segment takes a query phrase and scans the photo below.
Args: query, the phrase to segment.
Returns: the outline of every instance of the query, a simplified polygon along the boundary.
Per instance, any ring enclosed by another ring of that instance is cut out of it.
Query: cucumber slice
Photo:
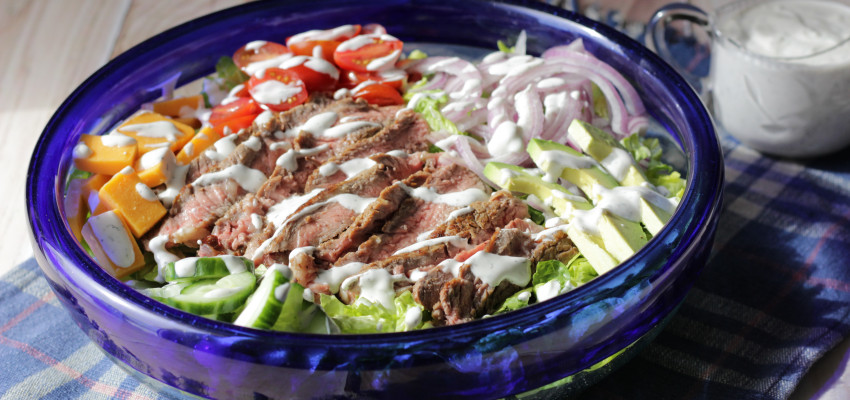
[[[247,271],[253,271],[253,263],[246,258],[242,257],[227,255],[213,257],[190,257],[179,260],[175,262],[168,263],[164,269],[164,277],[167,282],[196,281],[201,279],[218,278]]]
[[[160,287],[155,287],[141,290],[142,293],[158,301],[165,302],[165,299],[179,295],[182,291],[184,289],[192,283],[186,282],[173,282]]]
[[[252,270],[239,273],[228,275],[219,279],[205,279],[185,286],[179,294],[165,298],[161,301],[172,306],[191,313],[200,315],[229,313],[240,307],[255,288],[256,279]]]
[[[303,296],[305,288],[299,284],[294,282],[290,282],[279,316],[271,329],[279,331],[301,331],[301,317],[302,305],[304,302]]]
[[[264,275],[257,289],[252,296],[247,302],[245,307],[234,322],[237,325],[262,329],[267,329],[274,325],[279,316],[288,292],[288,281],[282,272],[277,268],[269,268]]]

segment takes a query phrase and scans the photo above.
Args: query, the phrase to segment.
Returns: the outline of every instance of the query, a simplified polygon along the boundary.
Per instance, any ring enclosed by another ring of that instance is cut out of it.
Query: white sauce
[[[346,180],[372,167],[377,164],[374,160],[367,158],[355,158],[338,165],[338,164],[331,162],[323,164],[319,169],[319,174],[326,177],[334,174],[338,171],[342,171],[346,176]]]
[[[530,260],[524,257],[518,257],[506,256],[480,251],[469,258],[466,263],[470,265],[470,271],[478,278],[494,289],[498,285],[505,280],[522,287],[527,286],[531,279],[531,275]]]
[[[302,130],[313,135],[317,135],[325,131],[336,123],[338,116],[335,112],[330,111],[317,114],[310,118],[303,124],[289,129],[283,132],[283,137],[296,137]]]
[[[193,186],[200,187],[211,185],[229,179],[233,180],[245,190],[252,193],[256,192],[267,179],[264,173],[258,170],[247,167],[241,164],[235,164],[220,171],[212,172],[204,174],[197,178],[192,184]]]
[[[158,198],[156,194],[147,186],[143,182],[139,182],[135,184],[135,189],[138,195],[144,199],[151,202],[158,202]]]
[[[225,136],[213,143],[212,149],[207,149],[204,153],[205,156],[210,159],[215,161],[219,161],[223,160],[235,150],[236,146],[235,141],[238,135],[234,134],[230,134]]]
[[[336,51],[341,52],[356,50],[370,44],[380,41],[395,41],[399,40],[389,34],[362,34],[354,37],[342,43],[338,46]]]
[[[380,127],[381,125],[377,123],[366,121],[356,121],[338,125],[330,128],[325,129],[321,134],[322,137],[331,138],[339,138],[347,135],[357,130],[367,127]]]
[[[395,296],[394,283],[393,276],[387,271],[383,269],[370,269],[359,276],[360,296],[357,300],[365,299],[370,301],[375,304],[379,304],[388,310],[394,310],[395,308],[393,300]]]
[[[245,49],[249,51],[252,51],[256,53],[259,49],[263,47],[267,42],[262,40],[257,40],[249,42],[245,45]]]
[[[354,35],[356,28],[352,25],[344,25],[328,30],[311,30],[291,36],[287,41],[287,47],[297,43],[308,41],[331,40],[336,40],[341,37]]]
[[[251,88],[249,92],[255,101],[265,104],[282,104],[292,97],[296,96],[303,89],[301,85],[284,83],[277,80],[267,80]]]
[[[156,279],[160,283],[164,282],[162,270],[169,263],[178,261],[178,257],[165,249],[165,245],[168,241],[168,235],[161,235],[151,239],[148,245],[150,250],[153,254],[156,263],[158,267],[158,275]]]
[[[174,124],[168,121],[155,121],[149,123],[125,125],[120,128],[120,130],[134,132],[139,136],[155,138],[161,138],[165,139],[169,142],[175,142],[178,136],[184,136],[183,132],[176,128]]]
[[[131,266],[135,260],[135,254],[132,239],[123,224],[119,216],[114,211],[109,211],[96,216],[91,217],[88,221],[91,227],[93,233],[104,252],[111,262],[117,266],[123,268],[127,268]]]
[[[365,263],[357,262],[353,262],[344,265],[330,268],[330,269],[321,271],[315,279],[316,282],[322,284],[327,284],[331,293],[339,293],[341,283],[346,279],[359,273],[362,267],[366,265]]]
[[[84,143],[80,142],[73,148],[73,157],[76,159],[86,158],[92,155],[93,151]]]
[[[177,166],[173,169],[173,173],[170,174],[166,183],[166,189],[160,192],[158,196],[160,200],[166,207],[170,207],[173,203],[174,200],[179,193],[180,189],[184,186],[189,166],[188,164],[183,166]]]
[[[600,161],[603,167],[619,182],[623,181],[628,171],[629,167],[633,165],[633,159],[627,151],[618,147],[614,147],[607,157]]]
[[[262,127],[269,123],[274,117],[274,113],[273,113],[269,110],[265,110],[259,114],[254,120],[253,123],[254,125]]]
[[[136,139],[129,136],[123,134],[117,131],[113,131],[106,135],[102,136],[101,139],[103,145],[109,147],[122,147],[129,146],[133,145],[137,143]]]
[[[285,53],[267,60],[257,61],[249,64],[244,68],[244,72],[245,72],[249,75],[256,76],[263,79],[265,70],[269,68],[278,67],[282,63],[294,55],[290,53]]]
[[[383,57],[376,58],[372,60],[367,64],[366,68],[368,71],[372,71],[385,70],[394,66],[395,62],[399,57],[401,53],[401,49],[395,50],[389,54]]]
[[[283,303],[285,301],[291,287],[291,285],[288,281],[275,287],[274,292],[274,298]]]
[[[255,136],[252,136],[244,142],[243,143],[245,146],[254,151],[259,151],[262,146],[262,143],[259,137]]]
[[[524,151],[525,144],[521,129],[512,121],[503,121],[495,129],[491,138],[487,143],[487,149],[492,156],[496,156]]]
[[[540,302],[548,300],[555,297],[561,293],[562,286],[560,282],[556,280],[552,280],[541,285],[536,287],[534,290],[538,300]]]
[[[421,310],[417,307],[411,307],[406,311],[404,319],[405,328],[409,331],[414,329],[421,323],[421,319],[422,315]]]
[[[422,248],[443,243],[447,243],[455,247],[464,249],[469,248],[467,239],[459,236],[447,236],[445,237],[441,237],[420,241],[396,251],[393,255],[397,255],[416,251]]]
[[[258,231],[262,229],[263,225],[263,217],[260,215],[256,213],[252,213],[250,216],[252,225],[256,231]]]
[[[452,192],[444,194],[437,193],[434,188],[426,187],[411,188],[403,183],[398,183],[409,196],[429,202],[449,205],[455,207],[465,207],[476,201],[485,201],[489,198],[481,189],[475,188],[471,188],[458,192]]]

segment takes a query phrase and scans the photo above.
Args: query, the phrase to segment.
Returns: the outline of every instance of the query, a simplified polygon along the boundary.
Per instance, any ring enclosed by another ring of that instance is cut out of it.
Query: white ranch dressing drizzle
[[[315,155],[329,148],[328,144],[323,144],[314,148],[300,149],[302,150],[289,149],[276,160],[276,165],[287,171],[292,172],[296,171],[298,169],[297,158],[302,157]],[[271,147],[274,151],[277,147],[276,145],[286,143],[284,142],[280,143],[276,143]]]
[[[531,277],[530,259],[523,257],[517,257],[500,255],[482,251],[480,251],[469,258],[466,263],[470,265],[470,271],[478,278],[493,288],[499,285],[502,281],[506,280],[516,285],[523,287],[529,284]]]
[[[267,43],[267,41],[261,40],[256,40],[250,42],[245,45],[245,49],[251,51],[255,52],[255,53]]]
[[[320,57],[296,56],[283,62],[278,68],[287,69],[302,65],[318,73],[328,75],[335,80],[339,78],[339,70],[329,62]]]
[[[322,132],[320,136],[328,138],[339,138],[347,135],[357,130],[367,127],[380,127],[381,125],[377,123],[366,121],[355,121],[353,122],[345,123],[332,127],[326,129]]]
[[[386,69],[393,66],[401,53],[401,49],[393,51],[389,54],[383,57],[376,58],[372,60],[367,64],[366,69],[369,71],[376,71]]]
[[[278,301],[283,302],[285,301],[291,287],[290,282],[286,282],[281,284],[274,288],[274,296]]]
[[[411,307],[405,312],[404,322],[406,330],[412,330],[416,328],[421,322],[422,312],[418,307]]]
[[[321,271],[315,280],[318,283],[323,284],[327,284],[330,292],[335,294],[339,292],[341,283],[346,279],[359,273],[362,267],[367,264],[360,262],[353,262],[344,265],[330,268],[330,269]]]
[[[399,41],[396,38],[388,34],[362,34],[354,37],[340,44],[337,48],[337,52],[343,52],[355,50],[376,42],[374,39],[378,39],[380,41]]]
[[[446,259],[438,264],[438,267],[445,273],[450,273],[456,278],[460,276],[460,267],[465,263],[452,259]]]
[[[420,241],[396,251],[393,255],[397,255],[416,251],[425,247],[445,243],[447,243],[455,247],[466,249],[469,248],[467,239],[456,235],[454,236],[448,236]]]
[[[307,41],[328,40],[334,40],[342,36],[354,35],[356,29],[354,26],[349,24],[350,25],[344,25],[328,30],[311,30],[291,36],[287,41],[287,46],[291,46],[293,44]]]
[[[289,137],[295,137],[302,131],[315,135],[331,127],[336,123],[338,116],[336,112],[328,111],[329,112],[324,112],[314,115],[302,124],[283,131],[278,138]]]
[[[260,103],[267,104],[281,104],[301,92],[303,86],[295,84],[288,84],[277,80],[272,79],[263,82],[251,88],[249,92],[254,100]]]
[[[114,211],[109,211],[93,217],[88,220],[93,233],[104,252],[111,262],[117,266],[122,268],[126,268],[131,266],[135,260],[135,254],[129,233],[126,230],[119,216]]]
[[[240,291],[240,288],[227,288],[217,287],[210,290],[202,295],[203,298],[210,298],[214,299],[227,297],[232,295]]]
[[[139,159],[139,165],[143,171],[154,167],[161,163],[170,151],[167,147],[154,150],[150,151],[142,155]]]
[[[86,158],[92,155],[93,151],[84,143],[80,142],[73,148],[73,157],[76,159]]]
[[[260,215],[256,213],[252,213],[250,216],[252,225],[256,231],[262,229],[263,225],[263,217]]]
[[[162,235],[152,238],[148,245],[153,255],[158,268],[158,274],[155,280],[160,283],[164,282],[163,274],[163,270],[168,263],[179,261],[178,257],[165,249],[165,245],[168,241],[168,235]]]
[[[522,130],[517,124],[512,121],[502,121],[493,132],[491,139],[487,143],[487,148],[490,154],[495,156],[519,152],[524,150],[525,146]]]
[[[255,136],[252,136],[246,140],[243,144],[250,149],[254,151],[259,151],[262,146],[262,142],[259,137]]]
[[[200,187],[211,185],[228,179],[232,179],[241,187],[245,190],[252,193],[256,192],[267,179],[265,174],[259,170],[253,169],[241,164],[235,164],[220,171],[212,172],[204,174],[197,178],[192,184],[193,186]]]
[[[421,269],[415,269],[411,271],[410,270],[409,278],[411,281],[416,282],[427,276],[428,272]]]
[[[229,134],[213,143],[213,149],[208,149],[204,152],[204,156],[211,160],[218,161],[224,160],[227,157],[235,150],[236,146],[235,141],[238,135],[234,134]]]
[[[129,146],[133,145],[137,143],[136,139],[121,133],[116,130],[114,130],[107,135],[102,136],[101,139],[103,145],[109,147],[122,147]]]
[[[258,254],[262,253],[282,231],[290,219],[301,206],[320,193],[325,189],[317,188],[303,195],[295,195],[285,199],[271,207],[266,214],[266,219],[275,227],[275,231],[271,237],[263,242],[252,254]]]
[[[270,122],[274,117],[274,113],[269,110],[265,110],[259,114],[253,121],[252,123],[255,125],[260,126],[264,126]]]
[[[545,283],[535,288],[534,290],[538,300],[540,302],[548,300],[557,296],[560,294],[572,289],[568,282],[568,287],[562,286],[561,282],[555,279]]]
[[[244,68],[244,72],[249,75],[258,77],[263,79],[265,70],[269,68],[277,67],[282,63],[294,55],[290,53],[285,53],[269,59],[258,61],[249,64]]]
[[[166,189],[159,193],[158,196],[163,205],[170,207],[183,185],[184,187],[189,165],[175,166],[172,174],[170,174],[166,183]]]
[[[342,171],[346,176],[346,180],[372,167],[377,164],[375,161],[369,158],[356,158],[344,162],[341,164],[337,164],[332,162],[328,162],[322,165],[319,169],[319,174],[325,177],[333,175],[338,171]]]
[[[629,166],[633,165],[633,160],[630,154],[626,150],[616,147],[599,163],[619,182],[622,181],[625,177],[628,171]]]
[[[379,304],[388,310],[394,310],[395,308],[393,300],[395,296],[394,283],[393,277],[387,270],[378,268],[380,269],[370,269],[359,276],[360,295],[357,301],[364,299],[369,301],[375,304]]]
[[[135,132],[138,136],[156,138],[163,138],[170,142],[175,142],[178,136],[184,136],[183,132],[177,129],[173,123],[166,121],[155,121],[147,123],[126,125],[119,128],[121,130]]]
[[[485,201],[489,198],[481,189],[475,188],[471,188],[458,192],[452,192],[444,194],[437,193],[434,188],[424,187],[412,188],[403,183],[398,183],[409,196],[428,202],[443,204],[456,207],[465,207],[476,201]]]
[[[158,202],[158,197],[148,186],[141,182],[135,184],[135,189],[138,195],[144,199],[151,202]]]

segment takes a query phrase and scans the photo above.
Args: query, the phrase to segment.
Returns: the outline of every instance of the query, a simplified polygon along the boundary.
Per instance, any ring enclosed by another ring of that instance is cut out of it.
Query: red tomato
[[[308,56],[317,56],[314,52],[317,45],[321,48],[321,57],[329,61],[333,60],[333,53],[339,44],[359,34],[361,30],[361,26],[356,24],[354,25],[344,25],[333,29],[325,30],[312,30],[295,35],[287,39],[287,45],[294,54]]]
[[[361,98],[365,100],[370,104],[382,106],[387,105],[399,105],[404,104],[404,100],[397,90],[386,84],[377,83],[363,87],[352,93],[354,98]]]
[[[316,46],[320,47],[321,57],[322,58],[329,61],[333,61],[333,54],[336,49],[342,42],[333,40],[328,41],[307,41],[295,43],[290,46],[290,50],[296,55],[309,56],[317,56],[314,52]]]
[[[251,77],[247,85],[250,96],[258,103],[274,111],[285,111],[305,102],[308,96],[306,88],[303,82],[294,72],[278,68],[269,68],[265,70],[262,78],[255,76]]]
[[[216,106],[213,108],[209,120],[210,124],[214,126],[231,119],[246,116],[255,116],[262,112],[261,108],[253,99],[245,97],[228,103]]]
[[[300,63],[297,65],[283,68],[286,70],[294,72],[303,81],[305,86],[309,92],[318,91],[329,91],[335,89],[339,76],[339,72],[333,64],[321,58],[302,56],[298,56],[292,60]]]
[[[363,82],[370,81],[389,85],[400,92],[407,78],[407,73],[399,69],[391,69],[386,71],[372,72],[341,71],[339,86],[350,89],[355,87]]]
[[[396,61],[400,55],[403,44],[401,41],[387,34],[370,34],[366,35],[361,35],[348,40],[339,45],[334,53],[334,60],[339,67],[343,69],[359,72],[370,72],[369,67],[370,62],[377,59],[382,59],[384,62],[377,66],[372,65],[372,71],[379,70],[383,70],[393,68]]]
[[[254,62],[266,60],[276,57],[283,54],[292,53],[286,46],[274,42],[260,41],[255,41],[247,44],[236,51],[233,56],[233,61],[240,69],[244,69],[248,65]]]
[[[465,250],[458,253],[454,259],[458,261],[463,262],[470,258],[471,256],[480,251],[483,251],[487,244],[486,242],[479,245],[472,249]]]
[[[257,116],[257,114],[253,115],[247,115],[228,119],[221,121],[217,124],[213,124],[213,130],[217,132],[220,136],[225,136],[225,127],[229,128],[231,133],[235,133],[240,131],[240,130],[249,128],[253,123],[254,120]]]

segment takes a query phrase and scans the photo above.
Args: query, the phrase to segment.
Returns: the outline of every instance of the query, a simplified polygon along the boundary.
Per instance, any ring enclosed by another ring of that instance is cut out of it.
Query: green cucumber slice
[[[182,291],[184,289],[192,283],[186,282],[173,282],[160,287],[149,288],[141,290],[141,292],[149,297],[164,302],[166,298],[175,297],[173,296],[179,295]]]
[[[280,315],[288,289],[288,280],[278,268],[269,268],[264,275],[258,287],[246,304],[245,308],[239,315],[233,323],[237,325],[262,329],[267,329],[274,325]]]
[[[281,310],[277,319],[271,329],[279,331],[289,331],[293,332],[302,330],[302,323],[301,318],[302,304],[305,302],[303,297],[305,288],[299,284],[294,282],[290,282]]]
[[[202,279],[219,278],[246,271],[253,271],[253,264],[249,259],[242,257],[227,255],[212,257],[189,257],[173,262],[167,264],[163,272],[166,282],[195,281]]]
[[[185,286],[179,294],[165,298],[161,301],[172,306],[191,313],[199,315],[229,313],[240,307],[254,290],[256,281],[252,270],[239,273],[228,275],[219,279],[205,279]]]

